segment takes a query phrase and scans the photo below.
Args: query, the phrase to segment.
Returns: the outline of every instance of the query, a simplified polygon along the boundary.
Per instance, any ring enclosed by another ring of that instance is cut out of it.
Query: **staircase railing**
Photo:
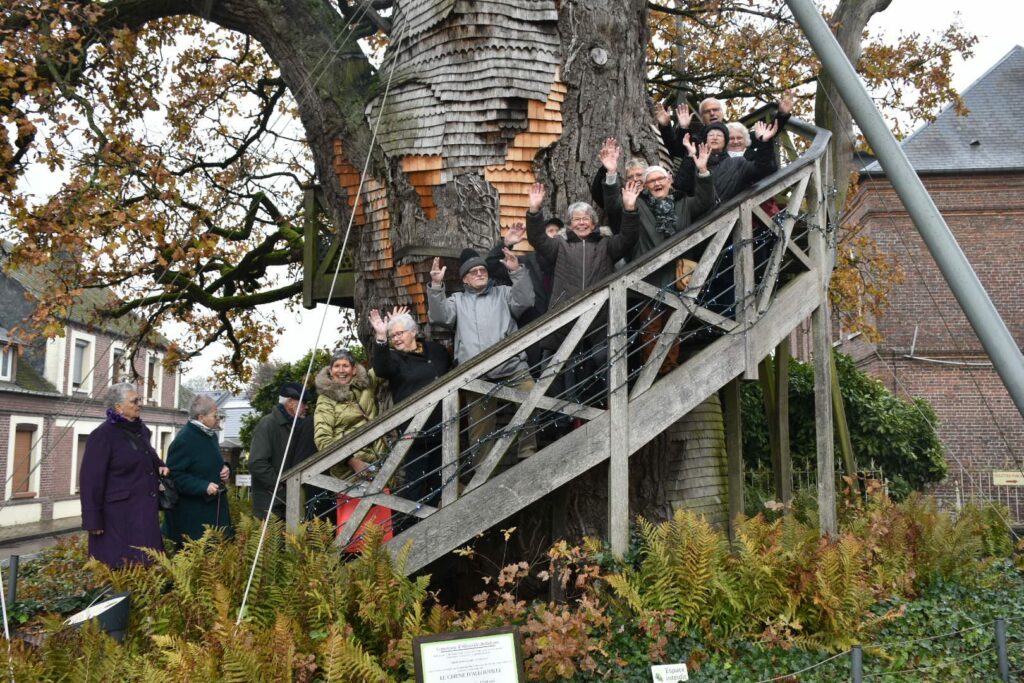
[[[305,483],[358,502],[337,535],[339,547],[358,541],[361,527],[375,505],[392,510],[395,549],[412,542],[406,570],[413,572],[610,457],[609,535],[613,549],[624,548],[628,537],[628,457],[736,376],[756,377],[758,361],[823,303],[834,257],[826,217],[829,179],[828,132],[793,119],[787,128],[801,139],[787,148],[806,150],[770,177],[613,276],[433,383],[369,424],[285,473],[287,522],[293,528],[303,516],[300,489]],[[526,393],[486,375],[511,357],[544,340],[553,351],[535,371],[534,389]],[[473,444],[466,443],[464,424],[473,401],[496,399],[514,407],[506,423]],[[651,276],[695,247],[703,250],[685,291],[650,284]],[[380,439],[389,442],[387,456],[374,467],[372,480],[356,480],[338,473],[347,459]],[[531,434],[548,442],[533,455],[517,461],[512,446]],[[681,339],[686,360],[668,372],[662,363]],[[425,482],[409,480],[413,473],[428,480],[433,493],[413,500],[407,493]],[[657,335],[644,333],[652,311],[659,314],[663,326]],[[428,451],[410,446],[426,437],[433,446]],[[427,459],[417,466],[411,467],[410,457]],[[440,408],[440,421],[429,418]]]

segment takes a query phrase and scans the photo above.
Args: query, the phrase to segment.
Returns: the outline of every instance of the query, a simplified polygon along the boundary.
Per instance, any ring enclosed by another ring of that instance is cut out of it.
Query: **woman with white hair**
[[[419,338],[419,326],[406,307],[396,307],[386,318],[376,309],[370,311],[369,321],[374,332],[373,370],[377,377],[388,381],[394,403],[398,404],[449,371],[451,364],[447,349],[440,344]],[[418,436],[414,440],[406,456],[404,472],[406,484],[400,492],[404,497],[433,505],[440,493],[441,438],[439,409],[435,409]]]
[[[142,400],[135,386],[128,382],[112,385],[106,395],[106,420],[88,436],[80,474],[80,494],[83,528],[89,532],[88,553],[114,569],[134,564],[149,565],[153,560],[144,550],[163,551],[163,544],[158,517],[158,474],[167,475],[169,470],[151,445],[151,433],[140,418]]]
[[[210,395],[200,394],[193,399],[189,408],[189,422],[177,433],[168,450],[167,461],[179,494],[178,502],[174,509],[165,512],[165,527],[168,538],[180,548],[187,539],[201,539],[208,526],[222,529],[227,537],[233,536],[233,527],[230,518],[225,486],[230,470],[224,462],[220,449],[218,433],[222,417],[216,402]]]

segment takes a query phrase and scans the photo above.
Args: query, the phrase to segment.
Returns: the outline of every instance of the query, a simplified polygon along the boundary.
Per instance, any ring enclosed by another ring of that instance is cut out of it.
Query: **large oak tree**
[[[250,0],[110,0],[106,2],[27,1],[6,4],[0,22],[0,189],[6,212],[3,230],[17,264],[45,265],[52,281],[36,314],[46,335],[84,287],[115,287],[123,302],[105,315],[140,314],[147,322],[141,334],[171,318],[189,326],[175,350],[186,359],[221,339],[232,349],[226,371],[238,379],[272,350],[277,325],[256,307],[270,302],[296,299],[300,286],[302,192],[317,184],[330,229],[342,235],[353,222],[352,245],[358,261],[357,307],[416,301],[416,264],[435,247],[486,246],[521,209],[526,183],[535,177],[549,184],[554,209],[584,196],[601,140],[615,134],[630,152],[657,157],[650,115],[651,99],[723,95],[736,113],[793,86],[810,102],[816,91],[817,65],[781,2],[576,1]],[[862,37],[865,24],[890,0],[842,0],[834,16],[841,41],[891,108],[921,118],[954,95],[948,81],[950,54],[970,48],[971,40],[954,27],[937,41],[909,33],[897,46]],[[820,89],[817,117],[847,131],[850,120],[834,95]],[[848,151],[850,136],[836,135],[837,151]],[[368,178],[353,209],[363,167]],[[405,267],[397,286],[390,272]]]

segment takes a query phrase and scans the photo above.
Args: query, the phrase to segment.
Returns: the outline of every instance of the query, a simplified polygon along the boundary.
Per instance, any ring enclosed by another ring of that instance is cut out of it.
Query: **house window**
[[[13,498],[30,498],[36,496],[36,492],[32,490],[33,479],[32,462],[33,449],[36,445],[34,441],[36,437],[36,426],[31,424],[18,424],[16,427],[13,456],[13,470],[11,480],[11,494]]]
[[[74,474],[74,481],[73,492],[77,493],[80,489],[80,476],[83,459],[89,434],[78,434],[76,446],[77,450],[76,467]]]
[[[0,380],[7,381],[14,381],[14,369],[16,353],[13,346],[8,345],[4,347],[0,347]]]
[[[161,405],[163,381],[163,373],[162,356],[155,353],[150,353],[147,358],[145,375],[144,390],[145,397],[147,404],[157,406]]]
[[[91,393],[93,387],[95,338],[91,335],[73,331],[71,337],[71,349],[70,388],[72,392]]]
[[[111,356],[111,385],[127,381],[129,373],[126,370],[126,350],[121,347],[113,346]]]

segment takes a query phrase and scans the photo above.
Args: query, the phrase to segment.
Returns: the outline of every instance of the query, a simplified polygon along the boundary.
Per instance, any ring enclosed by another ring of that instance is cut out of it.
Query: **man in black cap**
[[[306,411],[308,392],[303,392],[303,385],[297,382],[285,382],[279,389],[279,404],[259,421],[253,432],[250,450],[249,467],[252,479],[252,502],[253,514],[263,520],[269,511],[281,518],[285,516],[285,488],[283,484],[274,492],[282,461],[295,450]]]
[[[515,319],[535,304],[534,291],[530,278],[514,253],[505,247],[502,263],[513,283],[511,287],[493,283],[484,259],[473,249],[465,249],[460,256],[460,275],[464,290],[446,297],[444,281],[445,269],[435,257],[430,273],[431,282],[427,289],[429,321],[455,328],[455,358],[458,363],[464,363],[519,330]],[[495,437],[496,415],[499,407],[496,399],[469,393],[469,445],[468,460],[478,462],[483,455],[484,444]],[[524,352],[511,357],[488,373],[484,379],[525,391],[533,390],[533,382]],[[519,439],[519,457],[525,457],[536,451],[536,438],[532,432]]]

